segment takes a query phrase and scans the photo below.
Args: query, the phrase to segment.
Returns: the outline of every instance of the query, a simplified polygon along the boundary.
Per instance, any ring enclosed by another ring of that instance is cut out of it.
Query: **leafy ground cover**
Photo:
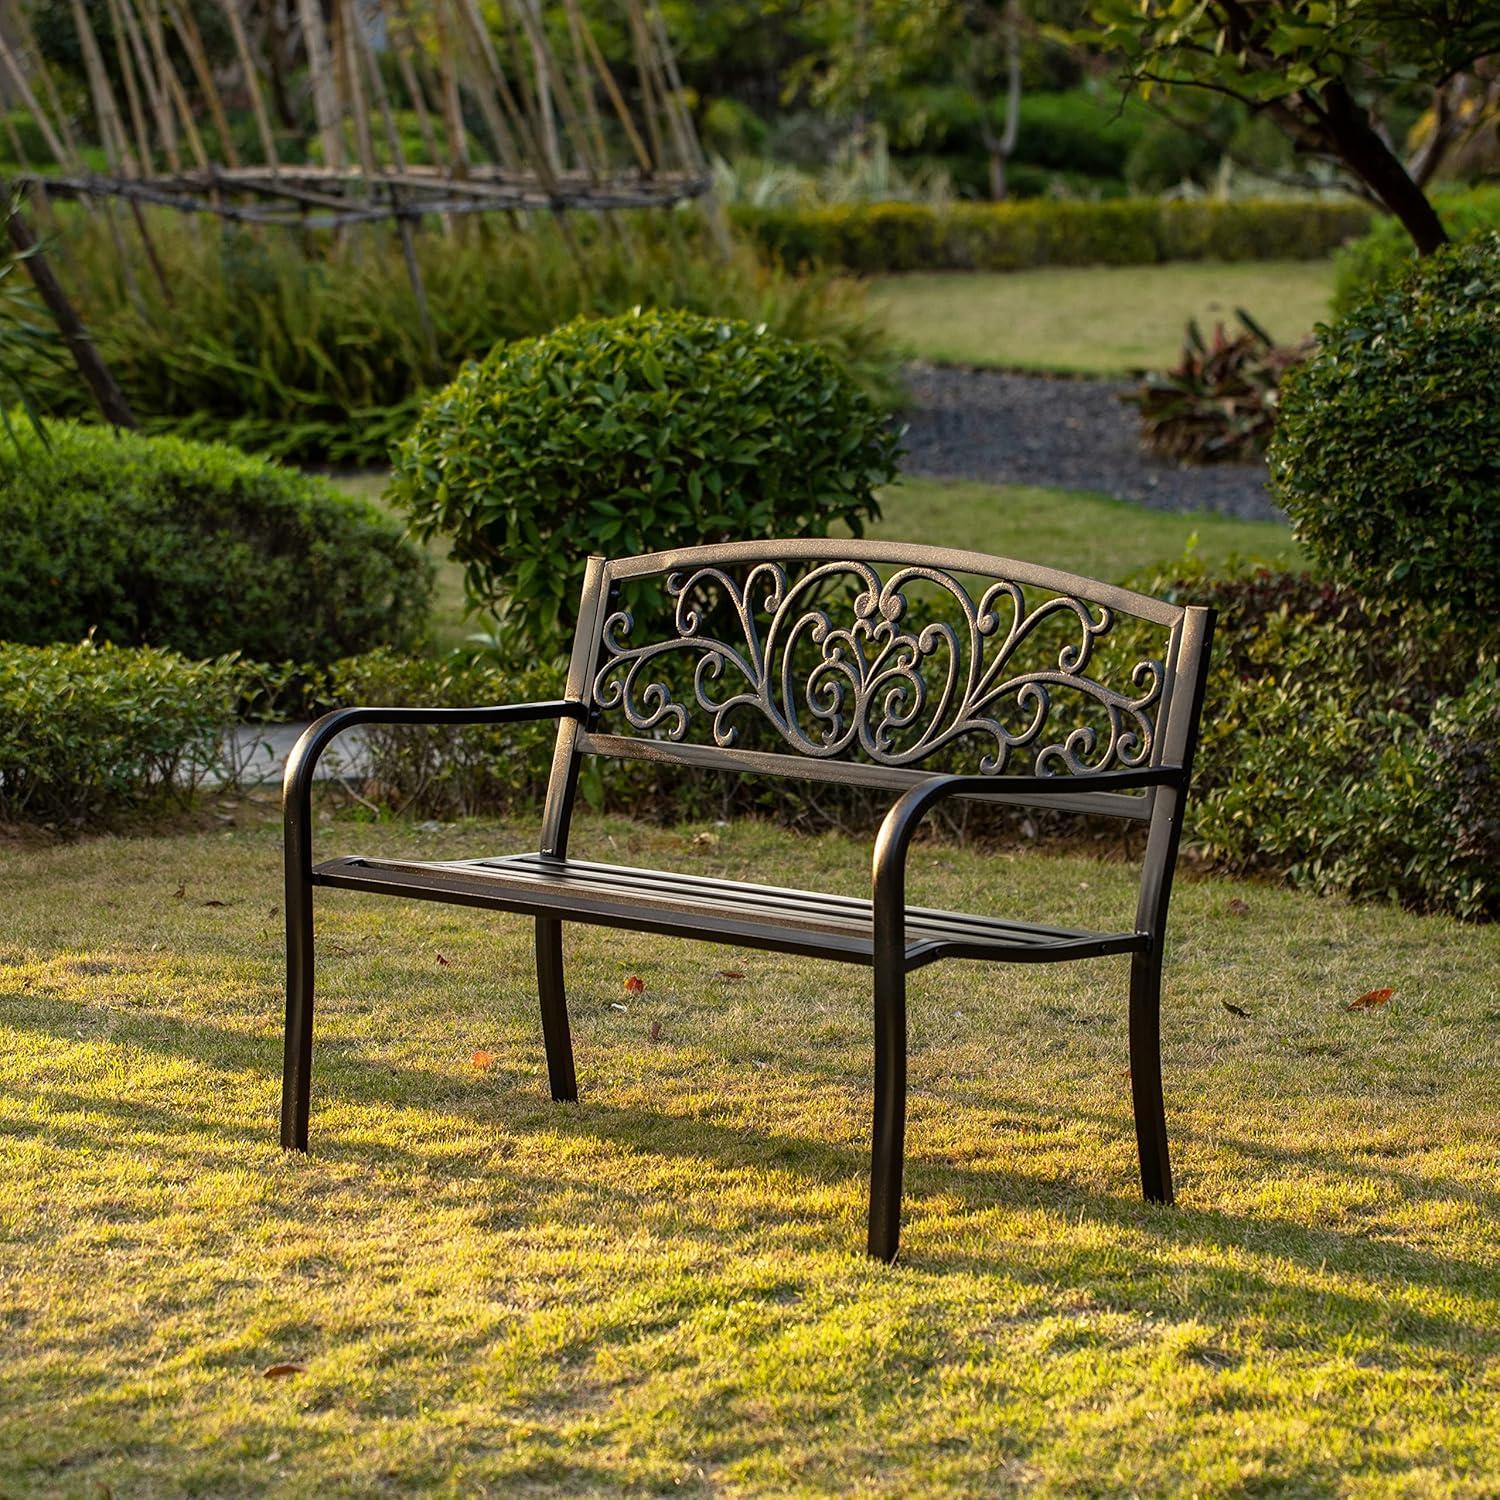
[[[1500,932],[1222,880],[1183,881],[1167,968],[1166,1058],[1181,1203],[1165,1210],[1138,1201],[1126,1098],[1122,961],[1009,971],[940,965],[914,979],[909,1225],[894,1269],[861,1257],[869,1068],[866,976],[852,968],[585,929],[569,930],[582,1103],[556,1107],[545,1100],[527,926],[510,918],[342,895],[320,905],[323,975],[312,1155],[288,1158],[275,1146],[280,980],[277,828],[244,802],[214,831],[8,850],[0,875],[7,928],[0,946],[0,1494],[73,1496],[429,1493],[963,1495],[1488,1495],[1500,1466],[1500,1274],[1494,1158]],[[1106,924],[1130,909],[1127,867],[1079,855],[981,854],[926,844],[916,851],[915,898]],[[868,878],[864,847],[746,825],[672,832],[587,820],[579,852],[858,891]],[[519,846],[529,828],[324,827],[324,847],[439,856]]]
[[[1050,564],[1115,582],[1158,563],[1181,557],[1192,538],[1198,555],[1213,565],[1235,556],[1262,560],[1274,566],[1295,565],[1302,557],[1286,525],[1243,520],[1208,513],[1186,514],[1157,511],[1086,493],[1022,486],[995,486],[965,481],[907,478],[881,492],[882,519],[868,529],[871,536],[980,550]],[[432,633],[440,646],[460,645],[477,627],[464,616],[462,567],[448,559],[440,539],[428,548],[437,569]],[[378,500],[386,482],[383,474],[367,473],[343,477],[339,483],[354,493]]]
[[[1332,264],[1324,260],[1041,269],[1006,273],[938,272],[885,277],[871,282],[871,306],[883,315],[895,342],[916,357],[943,362],[1076,374],[1117,375],[1172,365],[1180,355],[1184,325],[1196,317],[1207,334],[1218,320],[1234,326],[1236,308],[1243,308],[1264,325],[1279,344],[1295,343],[1327,315],[1334,279]]]

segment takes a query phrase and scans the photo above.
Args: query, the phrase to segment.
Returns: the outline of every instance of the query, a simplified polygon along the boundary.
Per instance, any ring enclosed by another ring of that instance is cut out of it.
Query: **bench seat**
[[[445,862],[421,862],[351,856],[320,863],[312,871],[315,884],[530,914],[818,956],[869,966],[873,961],[872,902],[868,899],[528,853],[504,857]],[[909,906],[906,910],[906,965],[913,970],[942,957],[988,958],[1013,962],[1049,962],[1148,950],[1149,934],[1138,932],[1109,933],[1011,922],[995,918]]]

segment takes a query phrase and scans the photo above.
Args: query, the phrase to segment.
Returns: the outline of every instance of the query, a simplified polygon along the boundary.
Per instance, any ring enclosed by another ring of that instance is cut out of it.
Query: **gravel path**
[[[1281,519],[1268,493],[1264,464],[1179,467],[1148,458],[1138,446],[1135,410],[1117,399],[1127,383],[1097,379],[1063,379],[917,363],[906,366],[905,379],[911,396],[904,468],[910,474],[1096,491],[1166,511],[1210,511],[1246,519]]]

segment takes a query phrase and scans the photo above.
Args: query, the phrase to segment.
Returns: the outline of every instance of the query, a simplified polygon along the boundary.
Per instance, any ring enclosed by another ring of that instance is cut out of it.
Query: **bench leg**
[[[287,973],[283,1084],[280,1137],[283,1148],[304,1151],[308,1149],[314,998],[314,950],[312,890],[309,882],[288,880],[286,899],[286,941]]]
[[[1147,1201],[1167,1203],[1174,1201],[1161,1074],[1160,1043],[1160,1010],[1161,960],[1159,954],[1136,953],[1132,957],[1129,1020],[1129,1056],[1133,1103],[1143,1192]]]
[[[551,1097],[557,1101],[577,1101],[577,1088],[565,987],[562,945],[562,923],[558,919],[538,918],[535,925],[537,972],[541,1019]]]
[[[872,1161],[867,1248],[872,1257],[889,1263],[896,1258],[900,1231],[906,1101],[907,1031],[906,1020],[906,976],[904,967],[894,963],[882,964],[877,956],[874,972],[874,1097]]]

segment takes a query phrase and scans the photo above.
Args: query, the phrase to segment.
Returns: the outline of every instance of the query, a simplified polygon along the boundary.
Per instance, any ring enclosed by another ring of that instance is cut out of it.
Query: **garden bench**
[[[907,973],[943,958],[1031,964],[1130,954],[1129,1062],[1142,1185],[1148,1201],[1172,1199],[1159,1055],[1159,1002],[1164,930],[1212,633],[1212,614],[1039,566],[966,552],[883,542],[815,539],[706,546],[588,564],[565,693],[554,701],[460,709],[344,708],[307,729],[285,770],[285,839],[288,983],[281,1143],[307,1149],[313,1014],[313,888],[349,889],[519,913],[534,918],[541,1025],[552,1098],[578,1097],[564,985],[562,923],[580,922],[828,958],[873,969],[874,1101],[868,1251],[888,1261],[897,1253],[905,1121]],[[569,858],[567,836],[583,756],[632,758],[760,776],[832,781],[898,793],[874,842],[871,900]],[[555,718],[559,727],[536,848],[463,860],[426,861],[350,856],[312,863],[310,793],[317,759],[339,732],[362,723],[490,725]],[[947,798],[984,799],[1141,821],[1148,826],[1135,924],[1126,931],[1095,931],[906,905],[907,848],[924,817]]]

